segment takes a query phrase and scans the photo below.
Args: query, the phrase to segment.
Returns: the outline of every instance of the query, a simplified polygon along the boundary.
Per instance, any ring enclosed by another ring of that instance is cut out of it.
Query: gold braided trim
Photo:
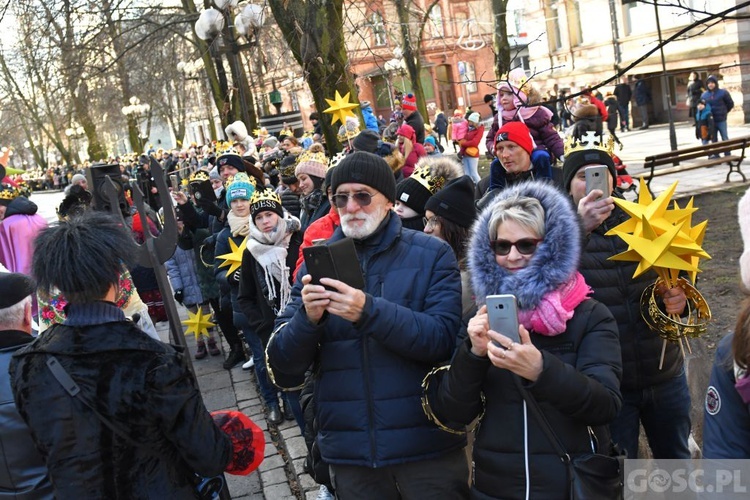
[[[264,353],[268,376],[273,385],[279,389],[284,392],[289,392],[293,391],[300,390],[305,386],[304,382],[296,387],[284,387],[277,383],[274,371],[273,371],[271,363],[269,362],[268,349],[271,345],[277,333],[289,323],[283,323],[273,330],[270,337],[268,342]]]
[[[429,421],[435,423],[438,428],[447,432],[458,435],[462,435],[474,431],[482,420],[486,409],[485,401],[485,397],[483,393],[480,394],[483,407],[479,417],[474,421],[474,425],[469,428],[468,426],[464,427],[460,430],[449,427],[441,422],[431,407],[428,396],[428,391],[430,386],[431,380],[437,376],[442,371],[446,371],[450,369],[450,365],[445,365],[434,368],[426,374],[422,382],[422,386],[423,392],[421,398],[422,409]]]
[[[645,289],[642,294],[640,303],[641,315],[649,328],[663,338],[675,342],[686,336],[693,337],[698,337],[706,333],[707,325],[711,318],[711,311],[705,299],[696,288],[683,278],[678,278],[676,285],[683,289],[686,295],[688,311],[687,318],[683,321],[679,318],[673,318],[666,314],[659,308],[656,298],[658,294],[657,289],[664,281],[659,279]]]

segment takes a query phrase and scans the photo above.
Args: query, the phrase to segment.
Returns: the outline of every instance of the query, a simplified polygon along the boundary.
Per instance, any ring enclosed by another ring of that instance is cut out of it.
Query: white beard
[[[369,214],[361,212],[354,214],[346,214],[340,215],[341,227],[345,236],[355,239],[364,239],[371,235],[379,226],[385,217],[388,211],[386,207],[381,206],[377,211]],[[352,224],[352,221],[365,220],[363,224],[359,225]]]

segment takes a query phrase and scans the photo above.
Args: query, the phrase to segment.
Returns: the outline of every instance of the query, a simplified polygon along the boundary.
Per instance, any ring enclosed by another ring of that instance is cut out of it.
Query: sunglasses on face
[[[353,193],[341,193],[330,196],[336,207],[340,209],[345,208],[348,202],[349,198],[351,198],[361,207],[370,205],[374,195],[365,191],[361,191]]]
[[[513,242],[503,239],[490,240],[490,244],[492,249],[496,255],[503,256],[507,256],[510,252],[512,247],[515,247],[521,255],[530,255],[534,253],[538,245],[543,239],[525,238]]]

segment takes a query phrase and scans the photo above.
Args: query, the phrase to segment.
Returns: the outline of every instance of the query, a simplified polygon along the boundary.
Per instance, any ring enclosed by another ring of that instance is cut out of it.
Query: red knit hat
[[[530,155],[535,147],[533,139],[527,126],[523,122],[517,121],[509,121],[502,126],[495,137],[495,143],[502,140],[507,140],[516,143]]]
[[[416,99],[414,95],[410,93],[404,96],[403,95],[401,106],[403,110],[416,111],[417,107],[416,106]]]

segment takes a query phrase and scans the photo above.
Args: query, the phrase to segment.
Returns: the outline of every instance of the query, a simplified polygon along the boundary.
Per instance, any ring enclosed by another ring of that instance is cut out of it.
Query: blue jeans
[[[690,414],[691,402],[686,377],[683,370],[681,374],[666,382],[640,390],[629,391],[623,390],[623,406],[618,416],[610,425],[612,439],[626,452],[627,458],[636,459],[638,451],[639,424],[643,425],[654,459],[681,459],[690,458],[688,439],[691,429]]]
[[[235,310],[233,317],[235,326],[243,333],[245,340],[250,348],[254,363],[254,368],[260,389],[261,395],[267,406],[279,405],[278,399],[277,390],[269,380],[265,358],[265,350],[262,342],[260,338],[251,328],[245,315]]]
[[[715,122],[717,140],[719,135],[721,136],[721,140],[724,141],[728,140],[727,120],[720,122]],[[730,151],[724,152],[725,156],[729,156],[731,153]],[[718,140],[715,142],[719,142]]]
[[[621,130],[629,129],[629,106],[627,105],[624,106],[618,105],[618,108],[620,116],[620,124]]]
[[[475,184],[479,182],[481,179],[478,173],[478,163],[479,159],[471,157],[464,155],[462,161],[464,169],[464,174],[469,175]]]

